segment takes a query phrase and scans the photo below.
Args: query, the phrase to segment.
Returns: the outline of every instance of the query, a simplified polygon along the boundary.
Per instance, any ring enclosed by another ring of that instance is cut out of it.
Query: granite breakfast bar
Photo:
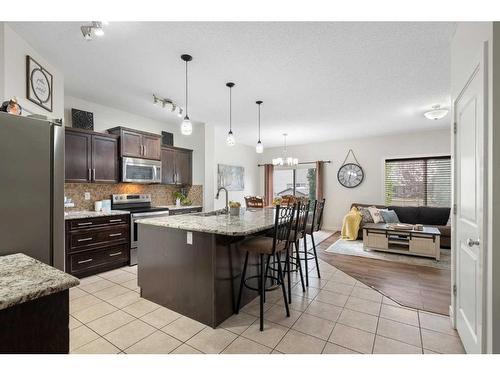
[[[145,219],[139,220],[138,283],[141,289],[141,296],[145,298],[214,328],[234,313],[245,255],[238,247],[238,243],[246,237],[267,231],[274,226],[274,209],[243,210],[239,216],[231,216],[226,214],[202,213],[177,216]],[[247,276],[258,275],[257,259],[250,258],[247,270]],[[245,288],[242,298],[242,307],[258,294]]]

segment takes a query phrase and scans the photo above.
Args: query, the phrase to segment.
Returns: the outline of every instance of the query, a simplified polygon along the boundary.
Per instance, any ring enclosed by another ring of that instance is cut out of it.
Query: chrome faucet
[[[229,212],[228,196],[228,192],[226,188],[224,187],[220,187],[218,190],[215,198],[218,199],[219,199],[219,195],[221,190],[224,190],[225,192],[226,201],[225,202],[225,211],[226,213]]]

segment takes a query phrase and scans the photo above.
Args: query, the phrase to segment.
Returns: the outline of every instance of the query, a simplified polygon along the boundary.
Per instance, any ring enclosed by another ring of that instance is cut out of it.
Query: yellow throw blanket
[[[350,212],[346,215],[343,220],[343,224],[341,233],[342,239],[349,240],[356,240],[358,236],[359,227],[362,220],[361,214],[356,207],[353,207]]]

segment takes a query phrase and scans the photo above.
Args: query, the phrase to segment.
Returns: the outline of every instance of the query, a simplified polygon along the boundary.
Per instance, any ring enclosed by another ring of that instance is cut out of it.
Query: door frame
[[[482,45],[478,57],[475,61],[474,67],[464,83],[460,92],[456,98],[452,99],[452,159],[452,192],[453,196],[452,200],[453,204],[452,211],[451,261],[452,265],[451,279],[451,294],[450,317],[453,327],[456,327],[456,322],[457,300],[454,290],[456,283],[457,276],[456,233],[457,183],[456,185],[457,165],[456,160],[457,148],[457,144],[456,140],[457,136],[456,127],[457,126],[456,109],[457,102],[461,99],[465,91],[476,74],[481,70],[483,85],[483,143],[482,156],[483,162],[482,166],[483,172],[482,201],[483,205],[482,214],[481,243],[482,249],[481,260],[482,264],[480,277],[481,281],[482,304],[481,309],[481,353],[485,353],[487,346],[487,329],[488,325],[487,316],[487,281],[488,259],[487,255],[488,245],[488,215],[489,211],[488,202],[488,131],[489,116],[488,109],[489,105],[488,64],[488,43],[486,40]]]

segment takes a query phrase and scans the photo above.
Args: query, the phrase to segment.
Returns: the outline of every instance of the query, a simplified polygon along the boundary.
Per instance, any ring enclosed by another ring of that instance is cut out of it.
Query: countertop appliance
[[[147,184],[152,183],[161,183],[162,174],[161,171],[161,161],[126,157],[122,157],[122,182],[145,183]]]
[[[2,214],[0,229],[0,256],[20,252],[64,271],[64,126],[49,121],[12,115],[0,111],[0,207]]]
[[[169,210],[165,207],[154,207],[151,203],[151,194],[114,194],[112,197],[112,210],[125,210],[131,212],[131,223],[130,227],[131,233],[130,240],[131,244],[130,255],[130,265],[134,265],[137,264],[138,239],[138,230],[136,220],[147,217],[160,217],[169,215]]]

